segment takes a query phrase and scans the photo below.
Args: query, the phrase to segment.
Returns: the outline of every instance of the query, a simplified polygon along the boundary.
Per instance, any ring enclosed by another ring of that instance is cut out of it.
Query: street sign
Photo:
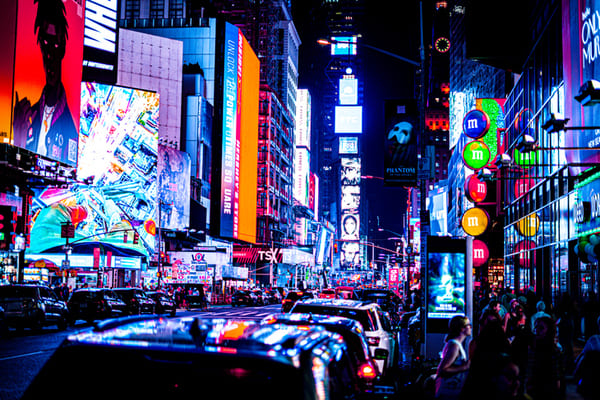
[[[67,269],[70,268],[70,261],[68,260],[63,260],[62,263],[62,267],[63,269]]]

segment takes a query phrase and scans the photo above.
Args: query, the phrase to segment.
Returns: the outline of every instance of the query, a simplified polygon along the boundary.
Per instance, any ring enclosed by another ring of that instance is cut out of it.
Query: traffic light
[[[133,238],[133,244],[138,244],[139,238],[139,234],[136,232],[135,231]]]
[[[338,243],[334,243],[334,252],[337,253],[338,253]]]
[[[12,206],[1,205],[0,208],[0,250],[10,250],[10,246],[12,242],[12,238],[15,231],[17,214],[15,210],[14,212]]]

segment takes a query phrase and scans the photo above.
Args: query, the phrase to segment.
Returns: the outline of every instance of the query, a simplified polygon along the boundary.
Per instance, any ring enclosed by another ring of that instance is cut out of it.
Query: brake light
[[[367,337],[367,341],[369,345],[376,346],[378,346],[380,341],[380,338],[378,337]]]
[[[366,379],[372,379],[376,378],[377,374],[375,370],[372,366],[368,364],[363,364],[359,369],[358,374],[359,378]]]

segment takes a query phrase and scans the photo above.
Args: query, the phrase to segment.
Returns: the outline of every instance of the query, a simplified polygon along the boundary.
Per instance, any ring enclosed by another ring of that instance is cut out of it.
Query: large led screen
[[[429,236],[427,244],[427,319],[449,319],[456,315],[466,315],[466,270],[467,266],[466,245],[466,240],[444,237]]]
[[[301,205],[308,206],[309,194],[310,159],[310,152],[305,148],[296,148],[294,155],[294,189],[293,193],[294,197]]]
[[[362,106],[335,106],[335,133],[342,134],[362,134]]]
[[[118,18],[120,1],[110,0],[85,0],[85,7],[84,51],[83,68],[83,80],[112,84],[116,83],[117,75]]]
[[[341,159],[341,185],[359,185],[361,177],[361,162],[360,158],[347,158],[345,157]]]
[[[258,58],[239,29],[233,25],[224,22],[220,24],[221,40],[218,68],[222,68],[222,79],[215,90],[215,118],[216,126],[213,141],[213,195],[211,201],[211,229],[216,236],[241,240],[252,243],[256,243],[256,200],[257,178],[258,128],[259,69],[260,67]]]
[[[341,155],[358,155],[358,137],[348,136],[339,136],[339,146],[338,153]]]
[[[342,221],[341,223],[342,229],[340,237],[343,240],[354,240],[358,241],[360,238],[359,234],[360,226],[359,214],[347,212],[347,213],[342,214]]]
[[[332,37],[331,40],[332,43],[331,48],[331,55],[341,55],[345,56],[357,54],[357,36],[339,36],[337,37]]]
[[[353,266],[357,266],[361,264],[360,247],[359,242],[342,242],[340,256],[340,262],[342,266],[348,267]]]
[[[161,204],[160,213],[160,227],[170,229],[182,229],[190,226],[190,179],[191,161],[190,156],[186,153],[170,147],[158,145],[158,191]]]
[[[158,203],[157,188],[157,165],[159,98],[157,93],[101,84],[83,83],[81,87],[81,133],[79,147],[78,179],[88,179],[88,184],[77,184],[67,188],[48,188],[38,193],[32,206],[33,220],[30,253],[40,253],[65,244],[65,239],[61,238],[61,222],[70,222],[75,226],[74,251],[90,251],[89,243],[99,243],[113,249],[116,253],[132,251],[147,256],[154,254]],[[134,243],[135,232],[138,236],[138,243]]]
[[[63,163],[74,166],[77,162],[79,119],[80,88],[82,72],[84,17],[82,1],[68,0],[18,0],[18,9],[14,76],[13,115],[13,132],[14,144]]]
[[[339,79],[339,105],[356,105],[358,101],[358,83],[357,79]]]
[[[0,41],[0,53],[3,57],[0,61],[0,142],[11,143],[11,119],[14,63],[15,43],[15,32],[17,12],[17,5],[15,1],[8,2],[4,2],[2,12],[0,15],[0,37],[2,37],[2,41]]]
[[[295,145],[298,147],[306,147],[310,152],[311,132],[311,99],[309,91],[306,89],[298,89],[298,96],[296,104],[296,126]]]

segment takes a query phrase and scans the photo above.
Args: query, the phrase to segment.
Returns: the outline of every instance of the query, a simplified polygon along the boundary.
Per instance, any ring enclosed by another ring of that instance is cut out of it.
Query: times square
[[[3,48],[0,121],[0,399],[53,397],[266,397],[392,399],[398,398],[595,399],[599,394],[600,316],[598,262],[600,256],[599,131],[600,80],[595,72],[599,40],[600,2],[593,0],[508,1],[500,3],[466,1],[268,0],[264,1],[102,0],[13,0],[2,14]]]

